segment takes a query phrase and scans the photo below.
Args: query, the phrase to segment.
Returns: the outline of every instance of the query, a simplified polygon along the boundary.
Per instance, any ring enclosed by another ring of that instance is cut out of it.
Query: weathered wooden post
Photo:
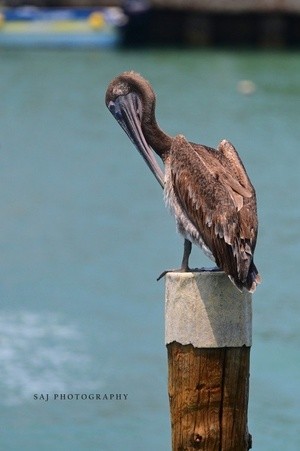
[[[172,451],[192,451],[200,449],[206,451],[243,451],[251,448],[251,436],[248,432],[247,417],[249,386],[249,366],[252,329],[252,314],[251,295],[247,292],[239,292],[224,273],[211,271],[195,273],[167,273],[166,278],[166,342],[168,353],[168,381],[172,434]]]

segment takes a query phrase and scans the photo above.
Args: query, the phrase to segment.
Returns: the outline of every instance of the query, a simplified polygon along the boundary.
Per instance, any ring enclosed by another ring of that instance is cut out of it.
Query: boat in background
[[[16,8],[3,8],[0,12],[0,47],[21,47],[76,48],[111,47],[117,45],[120,39],[118,30],[126,21],[126,17],[120,8],[113,7],[99,8],[80,8],[76,9],[64,8],[40,8],[29,6]]]

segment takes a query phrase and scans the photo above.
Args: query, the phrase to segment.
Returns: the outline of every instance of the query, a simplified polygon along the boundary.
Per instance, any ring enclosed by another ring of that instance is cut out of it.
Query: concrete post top
[[[191,344],[195,347],[202,348],[237,347],[252,346],[252,303],[251,294],[246,291],[240,292],[231,282],[226,274],[221,271],[205,271],[190,273],[166,273],[165,331],[165,343],[169,344],[175,341],[184,345]]]

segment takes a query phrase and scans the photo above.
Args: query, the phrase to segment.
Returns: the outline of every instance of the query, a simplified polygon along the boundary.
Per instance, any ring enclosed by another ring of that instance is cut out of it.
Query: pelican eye
[[[115,115],[115,113],[116,107],[114,102],[112,101],[110,101],[108,105],[108,108],[110,112],[114,115]]]
[[[119,105],[114,102],[115,101],[110,101],[108,105],[108,108],[111,113],[115,118],[118,122],[119,121],[122,119],[122,111],[120,109]]]

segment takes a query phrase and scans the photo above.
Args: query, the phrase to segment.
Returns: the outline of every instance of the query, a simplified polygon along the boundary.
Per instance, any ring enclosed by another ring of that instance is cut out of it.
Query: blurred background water
[[[299,251],[299,177],[300,55],[294,52],[203,50],[113,50],[61,51],[0,50],[1,110],[0,119],[0,443],[4,450],[102,450],[169,450],[170,441],[166,351],[164,345],[164,284],[155,280],[162,269],[179,266],[182,254],[182,239],[176,234],[174,222],[163,205],[161,189],[130,142],[104,106],[104,95],[108,82],[123,70],[134,69],[151,81],[157,94],[157,118],[162,128],[172,134],[183,133],[189,140],[215,146],[223,138],[230,139],[238,149],[257,191],[260,225],[256,261],[264,281],[254,296],[254,313],[249,416],[249,429],[253,436],[253,449],[259,451],[298,450],[300,442],[299,276],[297,270]],[[34,399],[34,394],[128,394],[127,400],[100,401],[92,400],[46,401]],[[212,265],[195,247],[191,261],[195,266]],[[252,80],[254,90],[250,96],[239,91],[240,80]]]

